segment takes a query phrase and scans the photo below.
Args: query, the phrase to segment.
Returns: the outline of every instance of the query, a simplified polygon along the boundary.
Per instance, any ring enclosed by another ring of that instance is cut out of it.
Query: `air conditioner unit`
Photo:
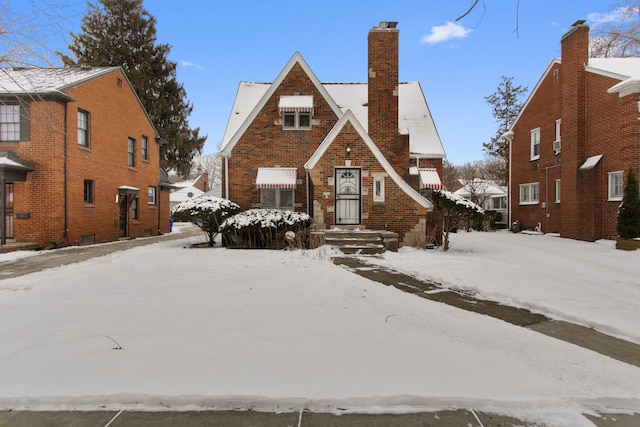
[[[555,154],[556,154],[560,153],[561,149],[561,141],[559,140],[555,141],[554,140],[553,147]]]

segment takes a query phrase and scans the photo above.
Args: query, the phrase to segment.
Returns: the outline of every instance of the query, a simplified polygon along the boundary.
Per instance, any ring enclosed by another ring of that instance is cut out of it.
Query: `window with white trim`
[[[263,208],[272,208],[286,210],[294,210],[294,190],[285,188],[262,188],[260,191],[260,206]]]
[[[555,139],[553,145],[554,153],[558,155],[561,151],[561,119],[559,119],[555,121]]]
[[[555,182],[555,203],[560,203],[561,199],[561,181],[560,179],[556,179]]]
[[[535,160],[540,158],[540,127],[535,129],[531,130],[530,156],[530,160]]]
[[[78,140],[78,145],[84,147],[89,147],[89,113],[85,111],[79,109],[77,113]]]
[[[149,186],[148,189],[148,205],[156,205],[156,187],[154,186]]]
[[[539,183],[534,183],[521,184],[519,187],[519,195],[520,193],[519,203],[522,205],[534,204],[538,204],[539,200]]]
[[[20,141],[20,106],[17,104],[10,104],[6,105],[0,105],[0,141]]]
[[[608,201],[622,201],[623,197],[623,171],[617,171],[613,172],[608,172]]]
[[[505,210],[507,207],[507,196],[494,196],[496,197],[491,197],[491,209],[494,210]]]
[[[385,202],[385,181],[383,176],[377,176],[379,177],[374,177],[373,182],[373,202]]]

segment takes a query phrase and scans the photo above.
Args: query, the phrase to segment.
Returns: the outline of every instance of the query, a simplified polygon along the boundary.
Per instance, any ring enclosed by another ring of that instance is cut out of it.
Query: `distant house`
[[[0,228],[2,245],[29,243],[37,247],[90,244],[126,238],[148,236],[169,231],[169,182],[159,165],[159,137],[125,74],[119,67],[104,68],[68,67],[64,68],[4,68],[0,70],[0,177],[1,201]]]
[[[428,195],[430,189],[441,187],[442,160],[445,154],[419,82],[399,83],[398,78],[398,54],[399,32],[394,22],[384,22],[368,31],[368,83],[322,83],[299,53],[295,53],[272,83],[241,82],[236,97],[222,142],[219,155],[223,157],[222,195],[239,204],[241,208],[270,207],[306,212],[313,217],[315,227],[320,230],[337,227],[387,230],[398,234],[402,245],[424,237],[429,230],[439,225]]]
[[[176,181],[177,177],[173,176],[172,190],[170,196],[170,206],[172,208],[178,204],[189,199],[197,197],[206,193],[209,191],[209,177],[207,172],[198,175],[195,179],[184,181]]]
[[[496,223],[501,224],[509,224],[507,203],[508,193],[508,187],[502,185],[498,182],[491,180],[477,179],[471,180],[457,180],[453,193],[469,200],[479,205],[486,211],[495,211],[499,213],[502,218]]]
[[[578,20],[562,38],[561,59],[553,59],[534,88],[506,138],[510,139],[510,198],[511,220],[520,222],[523,228],[535,228],[540,224],[541,231],[558,233],[564,237],[588,241],[615,236],[617,212],[623,197],[623,191],[628,171],[638,174],[640,154],[640,123],[639,116],[640,94],[640,58],[589,58],[589,27]]]
[[[189,186],[180,188],[175,190],[171,192],[170,197],[170,205],[172,209],[175,206],[180,203],[193,198],[196,198],[204,194],[204,191],[200,190],[200,189],[190,185]]]

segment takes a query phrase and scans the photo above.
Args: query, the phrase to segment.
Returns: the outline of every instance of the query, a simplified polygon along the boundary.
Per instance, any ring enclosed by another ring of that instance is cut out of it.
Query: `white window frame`
[[[561,151],[561,119],[557,119],[555,122],[555,138],[553,146],[555,154],[559,154]]]
[[[20,104],[2,104],[0,107],[0,141],[8,141],[6,142],[20,141],[21,138],[20,131],[21,133]]]
[[[623,171],[608,172],[608,201],[622,201],[624,192],[624,176]]]
[[[534,205],[539,203],[539,183],[537,182],[532,183],[520,184],[519,189],[519,205]]]
[[[373,202],[385,202],[385,180],[383,176],[375,176],[373,179]]]
[[[507,196],[492,196],[494,197],[490,197],[490,210],[506,210],[507,208]],[[496,205],[497,204],[500,206],[496,207]]]
[[[261,208],[272,208],[284,210],[288,210],[293,211],[295,207],[295,190],[288,188],[261,188],[260,191],[260,204]],[[281,193],[283,192],[291,192],[291,206],[281,206],[282,200]],[[265,205],[265,197],[266,193],[273,191],[274,193],[274,205]]]
[[[555,182],[555,203],[560,203],[561,201],[561,179],[556,179]]]
[[[540,127],[537,128],[530,131],[530,160],[536,160],[540,158],[540,151],[541,147],[540,142],[541,141],[540,134]],[[535,152],[537,147],[537,153]]]
[[[156,187],[154,186],[149,186],[148,189],[148,205],[156,205]]]
[[[282,114],[282,122],[283,130],[310,130],[312,127],[312,116],[311,111],[283,111]],[[294,115],[294,126],[286,126],[286,115]],[[301,115],[308,116],[308,125],[304,126],[300,124],[301,120],[300,119]]]
[[[78,145],[82,147],[89,148],[90,144],[90,120],[88,112],[80,109],[79,108],[77,113],[78,141]]]

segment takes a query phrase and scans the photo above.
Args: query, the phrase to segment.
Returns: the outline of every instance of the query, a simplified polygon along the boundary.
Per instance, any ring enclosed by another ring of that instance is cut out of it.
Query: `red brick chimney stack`
[[[564,237],[587,240],[593,240],[586,230],[592,230],[594,218],[581,215],[582,207],[592,203],[594,189],[580,182],[587,178],[585,172],[577,172],[584,175],[579,181],[576,172],[581,164],[586,158],[586,126],[585,122],[586,114],[586,82],[585,65],[588,61],[589,43],[589,28],[584,21],[576,21],[561,39],[561,60],[559,80],[561,86],[562,102],[562,173],[561,177],[563,205],[568,207],[563,209],[561,220],[561,226]]]
[[[397,163],[404,156],[408,157],[408,147],[403,147],[398,136],[398,85],[399,73],[398,69],[399,31],[396,27],[398,22],[382,22],[377,26],[373,27],[368,33],[368,133],[387,159],[397,168]]]

